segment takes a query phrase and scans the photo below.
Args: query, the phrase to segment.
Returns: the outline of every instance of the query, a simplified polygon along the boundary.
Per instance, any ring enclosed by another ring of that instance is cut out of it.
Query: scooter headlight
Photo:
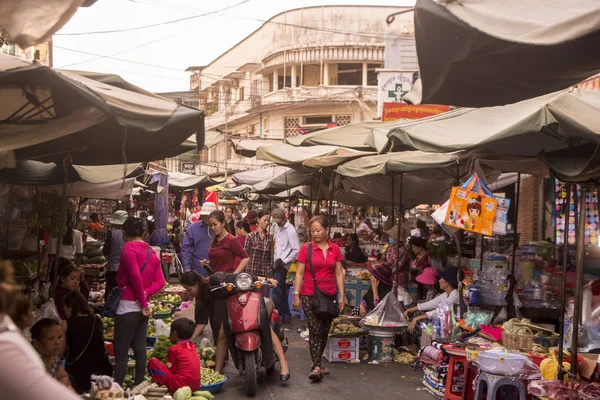
[[[239,290],[243,291],[247,291],[251,289],[253,285],[253,281],[252,276],[246,273],[243,273],[238,275],[236,279],[236,285]]]

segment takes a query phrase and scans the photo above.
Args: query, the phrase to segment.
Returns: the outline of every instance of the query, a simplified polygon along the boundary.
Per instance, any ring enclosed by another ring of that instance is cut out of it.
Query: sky
[[[327,5],[377,5],[407,6],[414,5],[414,0],[378,0],[372,4],[365,0],[227,0],[214,1],[189,0],[99,0],[90,8],[80,8],[70,21],[53,37],[54,51],[54,67],[117,74],[136,85],[153,92],[183,91],[189,89],[189,74],[184,71],[189,66],[206,65],[261,26],[264,21],[283,11],[303,7]],[[149,28],[109,33],[94,33],[134,28],[152,24],[160,24]],[[202,16],[168,24],[163,23],[197,15]]]

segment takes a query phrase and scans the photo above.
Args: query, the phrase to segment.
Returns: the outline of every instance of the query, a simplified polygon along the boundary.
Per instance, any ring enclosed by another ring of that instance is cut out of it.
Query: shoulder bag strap
[[[321,291],[318,287],[315,274],[312,263],[312,258],[313,248],[312,243],[311,241],[308,245],[308,262],[311,273],[313,277],[314,286],[315,290],[315,295],[317,290]]]
[[[152,249],[149,245],[147,255],[145,262],[140,270],[140,275],[144,271],[147,265],[151,254]]]
[[[72,361],[67,361],[67,364],[70,365],[74,364],[77,360],[78,361],[88,348],[95,332],[95,329],[97,317],[94,314],[93,319],[93,323],[91,332],[90,336],[86,345],[79,355]]]

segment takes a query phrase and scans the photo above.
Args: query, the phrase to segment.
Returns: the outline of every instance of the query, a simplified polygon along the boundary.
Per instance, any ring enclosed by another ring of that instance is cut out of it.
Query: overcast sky
[[[198,0],[97,0],[96,4],[88,8],[81,8],[54,38],[54,67],[115,73],[143,88],[156,92],[189,90],[189,74],[183,71],[189,66],[207,64],[262,25],[264,21],[287,9],[324,5],[353,5],[370,4],[366,0],[238,0],[202,1]],[[209,15],[174,23],[125,32],[78,35],[68,34],[126,29],[175,20],[205,13]],[[415,0],[377,0],[375,5],[391,5],[400,6],[413,5]]]

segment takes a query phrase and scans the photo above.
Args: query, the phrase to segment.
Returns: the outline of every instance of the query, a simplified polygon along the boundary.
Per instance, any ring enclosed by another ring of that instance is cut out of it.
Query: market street
[[[290,344],[287,355],[292,375],[291,379],[286,383],[280,382],[278,368],[268,382],[263,381],[259,383],[259,391],[254,399],[261,400],[304,400],[310,398],[316,398],[324,400],[350,398],[398,398],[398,393],[402,393],[413,400],[430,400],[435,398],[426,391],[421,383],[423,376],[422,372],[414,372],[410,366],[396,363],[382,363],[378,365],[372,365],[365,362],[358,364],[328,363],[325,359],[323,365],[332,371],[320,384],[313,384],[308,379],[310,363],[308,344],[302,340],[296,329],[303,323],[295,318],[293,323],[286,332]],[[237,399],[244,395],[242,386],[244,382],[231,362],[225,369],[228,380],[223,389],[216,397],[221,400]]]

